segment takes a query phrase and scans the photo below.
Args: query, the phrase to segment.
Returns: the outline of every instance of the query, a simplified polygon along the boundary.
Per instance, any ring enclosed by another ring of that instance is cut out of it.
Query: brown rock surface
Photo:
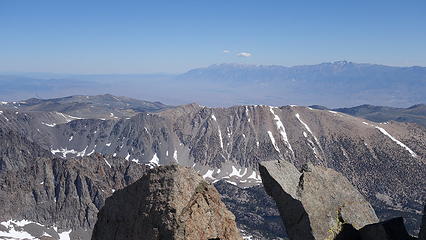
[[[203,180],[196,172],[191,169],[175,165],[154,168],[133,184],[116,192],[106,200],[105,206],[101,209],[98,215],[98,220],[95,226],[92,237],[93,240],[145,239],[229,239],[241,239],[235,223],[235,216],[227,210],[215,188]]]
[[[378,222],[378,219],[372,207],[357,190],[350,183],[343,175],[333,170],[319,166],[315,166],[310,164],[304,167],[302,172],[299,172],[293,164],[285,161],[269,161],[259,163],[259,168],[264,186],[266,190],[275,200],[288,233],[289,237],[294,240],[301,239],[305,240],[314,239],[320,240],[329,239],[334,239],[342,230],[344,224],[351,224],[355,229],[359,229],[366,225]]]

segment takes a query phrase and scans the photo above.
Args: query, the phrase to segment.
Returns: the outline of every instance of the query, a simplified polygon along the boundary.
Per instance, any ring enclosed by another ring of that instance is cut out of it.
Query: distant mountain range
[[[262,104],[279,106],[288,104],[309,105],[317,104],[334,108],[364,104],[383,105],[397,107],[406,107],[419,103],[426,103],[426,67],[395,67],[372,64],[361,64],[344,61],[334,62],[292,67],[236,64],[220,64],[202,68],[194,69],[179,75],[148,74],[110,75],[84,75],[17,73],[11,73],[0,75],[0,95],[6,100],[36,97],[49,98],[67,95],[82,94],[94,95],[108,92],[115,95],[132,97],[160,101],[172,105],[184,104],[190,102],[196,102],[209,106],[228,106],[246,104]]]

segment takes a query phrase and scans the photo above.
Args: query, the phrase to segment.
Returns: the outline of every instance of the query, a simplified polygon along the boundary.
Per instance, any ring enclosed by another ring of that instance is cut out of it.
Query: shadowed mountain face
[[[114,157],[95,154],[81,158],[69,159],[56,158],[50,153],[18,133],[11,131],[0,130],[1,139],[0,144],[1,153],[0,158],[2,165],[0,172],[0,239],[71,239],[90,239],[91,231],[95,224],[99,209],[104,205],[105,199],[111,195],[115,190],[125,187],[140,178],[147,169],[145,165],[140,165]]]
[[[343,61],[292,67],[231,64],[221,64],[191,70],[181,75],[55,75],[43,76],[39,74],[4,75],[0,77],[0,94],[6,99],[13,99],[17,92],[22,96],[41,96],[45,98],[57,97],[53,94],[67,95],[80,94],[88,94],[93,95],[107,92],[117,95],[123,95],[138,98],[143,95],[146,99],[154,99],[174,105],[195,102],[210,106],[225,106],[253,104],[279,105],[288,104],[308,105],[317,104],[332,107],[354,106],[366,103],[377,105],[382,105],[403,107],[408,106],[426,101],[426,67],[394,67],[371,64],[360,64]]]

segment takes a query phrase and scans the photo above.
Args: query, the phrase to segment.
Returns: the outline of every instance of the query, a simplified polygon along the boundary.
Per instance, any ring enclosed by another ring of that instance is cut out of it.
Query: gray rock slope
[[[24,236],[21,234],[31,234],[27,237],[49,236],[55,239],[60,239],[59,233],[64,232],[73,239],[88,239],[95,223],[98,210],[103,206],[105,199],[115,191],[134,182],[146,171],[147,167],[113,157],[104,157],[98,154],[87,157],[66,159],[55,158],[48,152],[38,147],[21,136],[12,132],[8,132],[2,135],[0,145],[2,150],[7,149],[13,158],[15,164],[7,164],[0,172],[0,237],[11,236]],[[2,157],[1,162],[10,162],[10,158]],[[18,157],[15,157],[14,153],[18,153]]]
[[[98,220],[93,231],[92,240],[122,240],[126,239],[167,240],[218,239],[231,240],[242,239],[236,226],[234,215],[227,210],[214,186],[208,183],[199,175],[194,170],[176,165],[158,167],[149,171],[140,179],[134,183],[116,192],[108,199],[98,215]]]
[[[268,194],[272,196],[277,204],[288,234],[291,239],[299,240],[319,239],[317,240],[334,239],[342,232],[342,226],[344,223],[352,225],[356,229],[360,229],[366,225],[378,222],[378,219],[372,207],[358,191],[351,184],[343,175],[331,169],[326,168],[309,164],[305,165],[301,172],[291,163],[284,161],[269,161],[260,163],[259,168],[262,178],[263,184]]]
[[[402,216],[406,218],[411,231],[419,227],[425,192],[425,182],[426,134],[425,129],[414,124],[393,122],[377,123],[332,111],[293,106],[278,107],[262,106],[238,106],[227,108],[208,108],[194,104],[190,104],[154,113],[141,113],[130,118],[105,120],[97,119],[68,119],[57,112],[22,112],[13,110],[3,110],[0,114],[0,122],[3,128],[19,132],[59,157],[66,158],[91,155],[95,152],[120,157],[139,164],[148,164],[150,167],[174,163],[195,168],[206,180],[214,182],[221,180],[241,186],[250,186],[261,183],[257,167],[259,161],[271,159],[283,159],[293,163],[298,168],[309,161],[315,164],[334,169],[344,175],[367,199],[373,206],[381,220],[394,216]]]

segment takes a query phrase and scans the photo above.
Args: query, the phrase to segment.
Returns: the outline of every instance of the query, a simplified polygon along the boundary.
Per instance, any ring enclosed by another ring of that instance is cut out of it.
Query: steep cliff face
[[[98,154],[83,158],[67,159],[55,158],[48,152],[14,132],[8,132],[2,136],[2,146],[8,146],[9,153],[16,153],[18,157],[13,157],[14,162],[0,172],[0,219],[2,228],[7,229],[0,229],[0,237],[12,236],[11,230],[16,231],[16,237],[30,234],[26,237],[40,237],[47,234],[55,239],[60,239],[58,233],[65,232],[72,235],[72,239],[88,239],[95,223],[98,210],[102,207],[106,198],[112,194],[115,190],[131,184],[142,175],[148,167],[113,157],[105,157]],[[36,230],[31,231],[31,226],[36,227]]]
[[[234,215],[226,209],[225,205],[221,202],[219,194],[214,187],[206,182],[193,170],[175,165],[154,168],[133,184],[115,193],[107,200],[105,205],[98,214],[98,220],[93,231],[92,240],[100,239],[105,240],[112,239],[116,240],[125,239],[145,239],[149,240],[164,239],[242,239],[236,226]]]
[[[262,185],[257,185],[252,187],[242,188],[228,183],[224,180],[220,180],[214,184],[215,187],[221,195],[222,200],[228,209],[236,216],[237,226],[241,231],[243,237],[254,240],[269,239],[278,239],[287,237],[280,215],[275,202],[265,191]]]
[[[30,141],[25,137],[10,130],[7,130],[0,128],[0,174],[8,170],[17,170],[25,167],[32,163],[34,159],[46,157],[51,157],[51,153],[46,150],[41,148],[36,144]]]
[[[320,240],[329,239],[333,239],[341,233],[343,224],[349,224],[356,229],[360,229],[366,225],[378,222],[378,219],[372,207],[356,189],[351,184],[343,175],[331,169],[326,168],[309,164],[304,166],[301,172],[295,168],[293,164],[285,161],[269,161],[260,163],[259,167],[265,189],[275,200],[290,238],[296,240],[298,239],[303,240],[315,239]]]

